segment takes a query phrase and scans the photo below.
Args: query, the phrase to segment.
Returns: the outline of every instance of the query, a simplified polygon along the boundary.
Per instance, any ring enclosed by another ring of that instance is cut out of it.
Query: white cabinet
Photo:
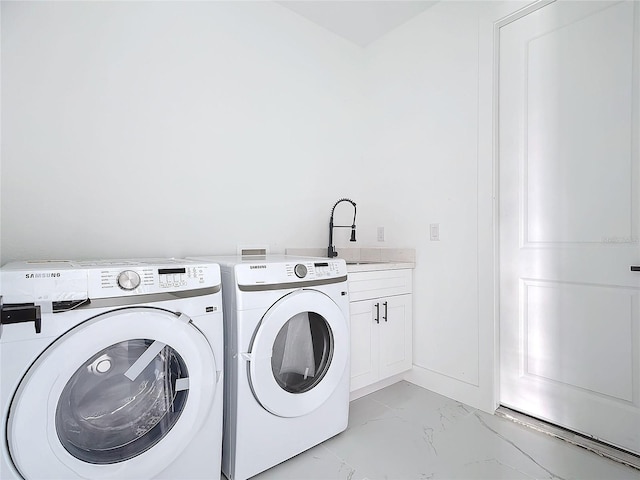
[[[408,269],[357,272],[349,273],[350,314],[351,330],[351,392],[394,375],[411,369],[412,363],[412,271]]]

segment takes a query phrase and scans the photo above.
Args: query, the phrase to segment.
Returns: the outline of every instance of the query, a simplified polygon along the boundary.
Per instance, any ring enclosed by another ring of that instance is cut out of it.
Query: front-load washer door
[[[208,341],[186,316],[160,309],[144,307],[130,307],[99,315],[72,329],[50,346],[31,367],[21,383],[12,402],[8,420],[7,437],[11,458],[24,478],[118,478],[152,478],[169,466],[189,445],[192,437],[200,428],[209,414],[216,389],[216,361]]]
[[[334,393],[341,383],[349,362],[349,339],[348,320],[336,303],[323,293],[313,290],[298,290],[279,299],[264,315],[254,336],[248,357],[250,382],[255,397],[266,410],[281,417],[295,417],[307,414],[318,408]]]

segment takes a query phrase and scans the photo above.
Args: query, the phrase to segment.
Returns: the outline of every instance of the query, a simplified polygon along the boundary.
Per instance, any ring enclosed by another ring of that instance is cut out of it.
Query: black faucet
[[[331,211],[330,221],[329,226],[329,236],[328,257],[331,258],[335,257],[339,254],[335,250],[333,243],[333,227],[342,228],[351,228],[351,236],[350,241],[355,243],[356,239],[355,233],[356,231],[355,218],[356,220],[356,203],[351,200],[347,198],[342,198],[335,203]],[[342,202],[348,202],[352,204],[354,208],[354,215],[352,225],[334,225],[333,223],[334,211],[337,205]]]

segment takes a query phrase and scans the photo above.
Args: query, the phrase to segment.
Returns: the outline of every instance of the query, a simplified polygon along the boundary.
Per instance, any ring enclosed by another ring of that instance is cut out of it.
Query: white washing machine
[[[208,257],[219,264],[222,270],[225,325],[225,417],[222,470],[230,480],[245,480],[302,452],[345,430],[348,424],[350,363],[349,311],[346,264],[344,260],[279,256],[261,257]]]
[[[2,305],[0,332],[0,405],[2,434],[0,479],[177,479],[218,478],[220,474],[223,394],[223,323],[220,269],[217,264],[171,259],[84,262],[19,262],[7,264],[0,270]]]

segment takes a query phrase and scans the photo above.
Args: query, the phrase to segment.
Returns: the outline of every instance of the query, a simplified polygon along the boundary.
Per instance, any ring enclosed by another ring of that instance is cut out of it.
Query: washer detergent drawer
[[[20,384],[12,403],[7,426],[9,452],[17,469],[26,478],[91,478],[95,479],[152,478],[165,469],[179,456],[208,414],[216,388],[216,367],[214,355],[206,339],[192,324],[189,317],[157,308],[134,307],[117,310],[94,317],[69,331],[50,346],[31,367]]]
[[[0,295],[0,326],[12,324],[33,322],[35,331],[36,334],[41,333],[41,307],[32,303],[10,304],[2,304],[2,298]]]

